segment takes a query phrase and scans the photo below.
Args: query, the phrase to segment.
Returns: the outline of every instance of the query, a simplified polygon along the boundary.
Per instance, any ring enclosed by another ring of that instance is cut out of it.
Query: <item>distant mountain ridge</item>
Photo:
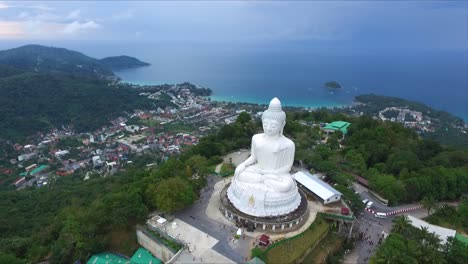
[[[84,77],[107,79],[117,78],[111,69],[121,69],[149,65],[134,58],[127,56],[110,57],[100,60],[87,56],[82,53],[64,48],[50,47],[39,45],[26,45],[16,48],[0,51],[0,65],[15,68],[22,70],[40,73],[58,73]]]

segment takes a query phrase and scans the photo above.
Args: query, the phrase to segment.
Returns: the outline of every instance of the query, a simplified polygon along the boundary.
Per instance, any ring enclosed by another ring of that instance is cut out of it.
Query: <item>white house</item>
[[[133,133],[138,132],[140,129],[140,127],[135,125],[130,125],[132,126],[125,126],[126,131]]]
[[[316,175],[312,175],[306,171],[300,171],[294,174],[293,173],[293,178],[299,183],[307,189],[323,200],[324,204],[340,201],[342,194],[336,190],[328,184],[323,181]]]
[[[59,151],[55,152],[55,156],[58,157],[59,157],[69,154],[69,151],[67,150],[61,150],[63,151]]]

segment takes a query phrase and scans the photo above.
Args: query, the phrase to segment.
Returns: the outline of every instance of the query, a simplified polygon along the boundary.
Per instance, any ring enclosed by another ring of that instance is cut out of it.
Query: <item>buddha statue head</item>
[[[267,110],[263,112],[262,118],[262,122],[264,133],[268,136],[278,136],[283,134],[283,129],[286,123],[286,115],[284,111],[282,111],[281,103],[278,98],[274,97],[270,102],[269,106]]]

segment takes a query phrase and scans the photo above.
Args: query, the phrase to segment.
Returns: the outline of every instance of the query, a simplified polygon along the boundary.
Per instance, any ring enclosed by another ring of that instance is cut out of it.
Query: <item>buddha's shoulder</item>
[[[294,142],[290,139],[284,136],[282,136],[278,138],[278,142],[279,142],[284,145],[289,146],[295,146]],[[263,141],[265,136],[264,135],[266,134],[262,133],[258,133],[260,134],[256,134],[252,137],[252,141]]]
[[[295,146],[294,142],[290,139],[284,136],[281,136],[281,140],[283,141],[283,145],[284,144]]]
[[[255,140],[262,138],[264,135],[264,133],[261,133],[253,135],[252,139]]]

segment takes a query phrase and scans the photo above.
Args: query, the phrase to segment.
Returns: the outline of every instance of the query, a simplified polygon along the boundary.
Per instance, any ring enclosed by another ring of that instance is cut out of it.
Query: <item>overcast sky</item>
[[[451,50],[466,50],[468,46],[468,2],[454,1],[431,2],[425,1],[400,1],[378,2],[339,1],[321,2],[317,1],[303,2],[230,1],[184,2],[179,1],[171,2],[122,2],[102,1],[70,2],[60,1],[48,2],[0,1],[0,41],[5,40],[29,41],[33,43],[58,40],[139,42],[150,41],[228,43],[306,42],[316,45],[328,45],[335,44],[350,47],[379,47]]]

